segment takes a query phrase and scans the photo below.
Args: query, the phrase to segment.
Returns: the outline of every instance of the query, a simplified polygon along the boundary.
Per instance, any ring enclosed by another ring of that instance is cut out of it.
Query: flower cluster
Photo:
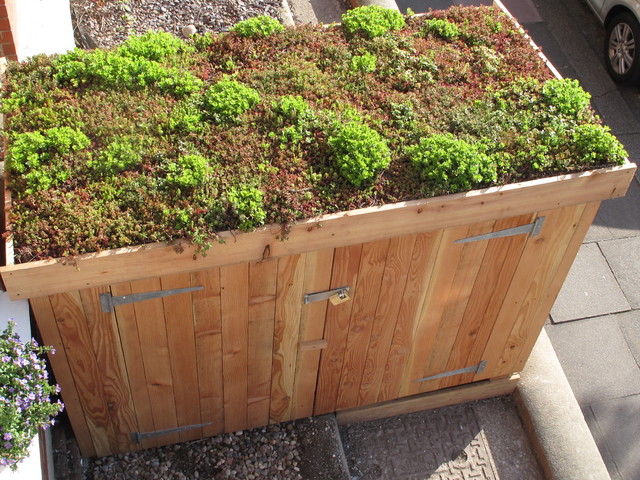
[[[10,320],[7,327],[0,335],[0,465],[16,469],[18,463],[27,456],[29,444],[40,428],[46,428],[54,423],[53,419],[64,407],[60,400],[52,401],[50,396],[60,392],[59,386],[49,384],[45,361],[39,355],[54,351],[49,347],[39,346],[35,340],[23,343],[14,331],[14,322]]]

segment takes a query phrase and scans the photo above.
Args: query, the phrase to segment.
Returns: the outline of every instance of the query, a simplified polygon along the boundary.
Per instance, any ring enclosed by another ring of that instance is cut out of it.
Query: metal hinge
[[[346,286],[326,291],[307,294],[304,295],[304,304],[320,301],[327,300],[335,296],[339,299],[348,299],[350,290],[349,286]]]
[[[136,444],[140,444],[143,440],[171,434],[177,433],[188,430],[207,426],[212,424],[214,422],[206,422],[208,423],[197,424],[161,430],[150,432],[132,432],[130,436],[132,443]]]
[[[151,299],[160,298],[168,296],[202,290],[205,286],[198,286],[194,287],[190,287],[147,292],[142,293],[118,296],[114,296],[110,293],[104,293],[100,294],[100,301],[103,313],[108,313],[113,312],[115,306],[127,304]]]
[[[431,376],[418,379],[414,380],[414,382],[421,382],[438,379],[461,374],[468,373],[481,373],[485,368],[488,361],[484,360],[477,365],[472,366],[450,371]]]
[[[545,217],[538,217],[533,223],[511,228],[461,239],[455,241],[454,243],[465,243],[513,236],[521,234],[528,234],[532,237],[536,236],[540,233]]]

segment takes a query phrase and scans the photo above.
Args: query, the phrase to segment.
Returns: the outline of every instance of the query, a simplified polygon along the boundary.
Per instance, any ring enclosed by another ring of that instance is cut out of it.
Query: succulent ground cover
[[[232,229],[251,230],[267,223],[286,224],[318,215],[623,163],[626,152],[590,110],[590,97],[574,80],[555,80],[513,22],[497,9],[482,7],[455,8],[410,18],[378,7],[363,7],[347,12],[341,25],[285,28],[267,16],[240,23],[229,33],[203,36],[184,41],[162,32],[131,38],[116,49],[72,52],[9,66],[1,107],[6,114],[7,166],[14,204],[10,219],[17,260],[21,262],[152,242],[188,239],[205,248],[218,232]]]

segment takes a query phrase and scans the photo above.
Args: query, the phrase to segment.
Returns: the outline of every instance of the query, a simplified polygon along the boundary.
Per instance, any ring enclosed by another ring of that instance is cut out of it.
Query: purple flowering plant
[[[59,386],[49,384],[45,361],[42,355],[54,351],[51,347],[39,346],[33,338],[24,344],[14,330],[15,323],[10,319],[7,327],[0,335],[0,466],[9,466],[15,470],[19,462],[28,455],[28,447],[40,428],[46,428],[55,423],[53,419],[64,407],[59,399],[54,401],[50,398],[60,392]]]

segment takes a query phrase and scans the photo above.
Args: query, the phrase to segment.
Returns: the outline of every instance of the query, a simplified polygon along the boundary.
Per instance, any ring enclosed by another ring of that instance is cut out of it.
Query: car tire
[[[640,80],[640,25],[634,16],[628,12],[624,12],[617,15],[607,24],[605,40],[605,62],[610,75],[617,82],[623,84],[637,84]]]

